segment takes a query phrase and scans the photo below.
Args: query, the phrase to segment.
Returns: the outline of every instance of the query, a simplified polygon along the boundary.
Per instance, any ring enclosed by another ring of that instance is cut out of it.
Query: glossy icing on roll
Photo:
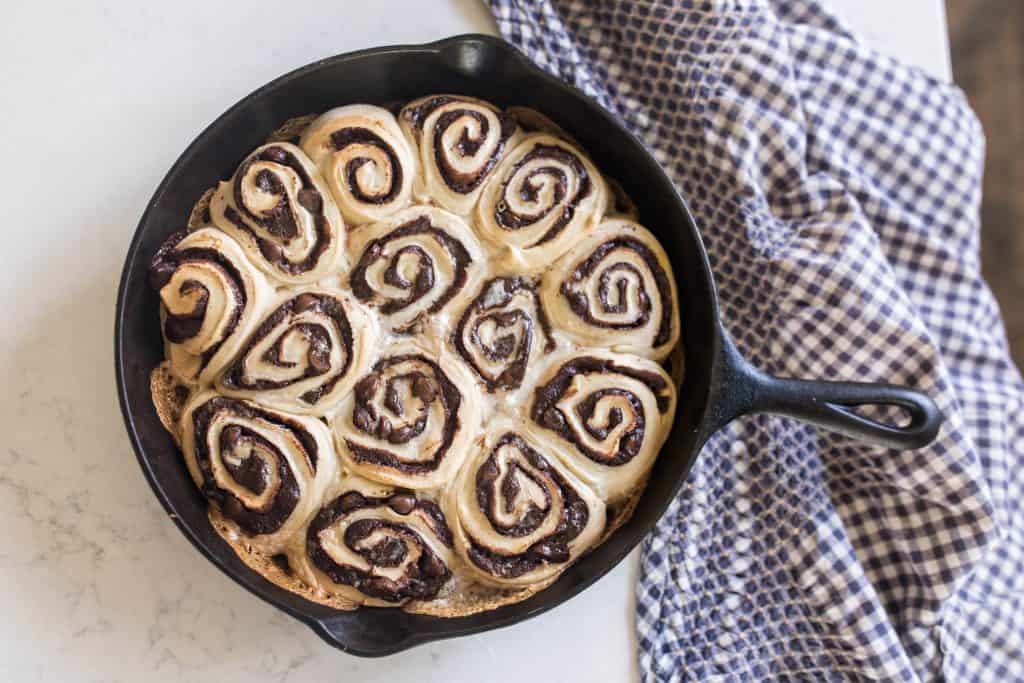
[[[301,136],[300,145],[317,166],[328,184],[342,214],[347,221],[356,224],[379,220],[405,207],[410,203],[416,167],[415,157],[394,116],[384,108],[368,105],[350,105],[330,110],[312,122]]]
[[[156,413],[182,449],[186,467],[208,504],[211,524],[247,565],[281,587],[334,609],[386,606],[434,616],[463,616],[524,599],[551,584],[628,519],[675,418],[677,385],[659,363],[682,369],[677,285],[668,257],[618,183],[605,179],[572,135],[539,110],[501,107],[468,96],[442,93],[384,107],[354,103],[287,122],[263,145],[241,160],[231,177],[203,195],[188,218],[188,230],[172,235],[154,254],[149,276],[159,298],[166,359],[150,376]]]
[[[338,495],[324,505],[309,524],[300,550],[292,554],[293,562],[314,586],[327,594],[342,596],[356,603],[383,606],[401,604],[409,600],[428,600],[435,597],[452,579],[452,537],[443,513],[438,505],[428,500],[418,499],[413,492],[390,489],[356,479],[349,479],[344,482]]]
[[[573,456],[567,460],[568,466],[596,490],[605,500],[616,501],[625,497],[642,484],[671,428],[675,410],[676,391],[672,381],[660,365],[646,359],[591,349],[572,352],[556,358],[538,374],[529,410],[530,419],[542,430],[543,436],[570,450]]]
[[[519,141],[520,135],[516,119],[483,100],[457,95],[432,95],[415,100],[404,107],[399,114],[399,121],[412,145],[419,153],[419,181],[413,191],[423,200],[434,201],[444,208],[463,215],[469,213],[477,201],[482,187],[504,155]]]
[[[463,312],[453,336],[453,342],[461,358],[470,365],[488,392],[517,389],[521,386],[528,366],[556,349],[556,344],[550,323],[537,294],[537,282],[531,278],[517,277],[497,277],[485,282],[476,297]]]
[[[662,360],[678,343],[680,326],[676,287],[667,255],[651,233],[638,224],[622,219],[608,219],[561,258],[544,278],[543,297],[544,305],[565,333],[580,346],[604,347]]]
[[[234,237],[245,250],[250,259],[273,280],[289,284],[312,283],[335,273],[344,265],[345,226],[337,208],[317,170],[301,149],[289,143],[279,142],[261,146],[246,158],[229,181],[221,182],[210,203],[210,215],[215,225]]]
[[[179,232],[168,238],[152,258],[149,274],[150,283],[159,293],[161,326],[171,370],[178,379],[187,384],[209,381],[234,355],[245,338],[257,323],[272,294],[267,281],[245,256],[240,246],[229,236],[212,228],[203,228],[191,233]]]
[[[356,384],[331,421],[339,456],[352,470],[368,479],[414,489],[432,488],[443,484],[459,467],[465,456],[467,445],[479,429],[482,402],[475,384],[459,364],[450,364],[444,368],[419,346],[408,342],[392,346]]]
[[[195,396],[184,409],[181,421],[181,441],[188,468],[197,486],[225,520],[236,526],[248,542],[266,552],[275,553],[283,549],[320,505],[325,492],[337,477],[337,467],[328,430],[320,420],[267,409],[254,403],[206,391]]]
[[[561,445],[538,438],[530,425],[511,419],[500,419],[488,425],[475,451],[463,468],[453,488],[448,490],[446,505],[460,555],[481,581],[500,586],[522,586],[545,581],[555,576],[596,543],[605,526],[606,516],[605,503],[565,466],[568,454],[556,453]]]
[[[471,229],[458,216],[433,207],[417,206],[402,211],[384,221],[361,228],[353,237],[351,248],[353,267],[349,277],[349,288],[362,303],[375,309],[390,328],[403,333],[422,331],[426,325],[445,329],[452,314],[474,291],[483,275],[485,265],[483,253]]]
[[[338,291],[306,288],[286,291],[279,295],[276,303],[241,347],[239,353],[218,378],[217,389],[227,395],[248,398],[271,407],[298,413],[323,416],[333,409],[367,367],[379,338],[377,322],[348,296]]]
[[[476,227],[495,248],[506,251],[510,261],[530,268],[551,262],[599,222],[606,205],[604,181],[589,159],[569,142],[545,133],[535,133],[526,136],[503,160],[485,186],[476,209]]]

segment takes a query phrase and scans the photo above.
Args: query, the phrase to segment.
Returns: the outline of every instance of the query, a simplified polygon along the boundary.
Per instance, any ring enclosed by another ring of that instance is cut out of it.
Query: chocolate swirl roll
[[[249,546],[270,554],[280,552],[294,535],[300,531],[320,506],[327,488],[337,477],[337,463],[327,427],[316,418],[296,416],[268,409],[251,402],[218,395],[210,390],[196,395],[184,408],[181,421],[181,442],[189,472],[203,494],[224,520],[237,529]]]
[[[391,348],[356,384],[331,421],[338,452],[344,462],[358,474],[371,480],[414,489],[430,488],[443,484],[460,465],[468,443],[480,425],[481,399],[475,384],[464,368],[455,362],[443,368],[417,345],[404,343]]]
[[[353,478],[343,480],[343,491],[319,511],[307,527],[302,555],[293,562],[315,587],[331,596],[344,598],[354,603],[380,606],[397,605],[413,600],[431,600],[444,590],[452,578],[453,540],[441,508],[431,501],[419,499],[410,491],[389,489]]]
[[[458,95],[432,95],[415,100],[404,107],[399,114],[400,125],[419,155],[420,172],[414,185],[414,194],[425,200],[433,200],[443,207],[461,215],[469,214],[475,204],[485,181],[508,150],[519,141],[520,135],[516,119],[483,100]]]
[[[245,250],[250,259],[274,280],[287,284],[312,283],[334,274],[344,266],[345,225],[316,168],[301,149],[289,143],[279,142],[260,146],[244,160],[229,181],[220,183],[210,202],[210,216],[215,225],[234,237]]]
[[[529,267],[542,265],[558,257],[574,242],[598,223],[606,204],[604,181],[591,162],[569,142],[545,133],[526,135],[521,142],[507,154],[483,189],[476,210],[476,226],[484,237],[499,249],[509,248],[513,261]]]
[[[159,292],[161,325],[165,346],[165,354],[175,378],[186,384],[207,383],[232,358],[245,338],[257,323],[272,295],[272,290],[261,273],[247,259],[238,243],[221,231],[207,227],[191,233],[180,232],[170,236],[158,250],[151,261],[149,274],[151,286]]]
[[[452,339],[458,353],[473,369],[488,392],[519,389],[528,367],[556,348],[550,325],[537,293],[537,283],[528,277],[495,277],[485,283],[476,297],[464,311]]]
[[[641,485],[668,434],[674,417],[676,390],[670,378],[658,364],[646,359],[596,350],[583,350],[560,357],[540,372],[530,409],[530,417],[546,437],[553,439],[569,450],[573,456],[567,462],[570,468],[610,503],[627,496]]]
[[[335,291],[309,288],[282,292],[274,305],[242,346],[238,354],[217,378],[217,389],[226,395],[250,399],[273,408],[296,413],[322,416],[334,408],[365,370],[374,351],[379,336],[377,323],[347,296]]]
[[[416,206],[402,211],[386,220],[360,229],[353,235],[351,250],[353,266],[349,278],[350,290],[360,301],[376,309],[393,330],[403,333],[420,332],[428,322],[440,329],[447,329],[451,310],[459,310],[477,287],[483,275],[484,255],[471,230],[460,218],[443,210],[425,206]]]
[[[300,145],[321,171],[345,219],[350,223],[359,224],[380,220],[407,206],[410,202],[416,167],[415,157],[394,116],[387,110],[372,105],[349,105],[330,110],[313,121],[301,136]]]
[[[488,426],[484,436],[446,495],[446,509],[455,533],[457,549],[475,577],[485,583],[506,587],[516,587],[542,584],[554,578],[597,542],[605,527],[606,511],[603,501],[563,464],[572,455],[560,452],[561,444],[537,438],[528,425],[507,419],[499,419]]]
[[[559,328],[580,346],[603,347],[660,360],[667,356],[680,339],[680,321],[675,280],[666,253],[653,235],[640,225],[623,219],[608,219],[558,261],[544,279],[542,301]]]

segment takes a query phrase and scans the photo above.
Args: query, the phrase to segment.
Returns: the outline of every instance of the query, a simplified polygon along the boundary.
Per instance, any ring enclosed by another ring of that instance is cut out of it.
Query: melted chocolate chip
[[[416,505],[416,499],[414,495],[410,493],[401,493],[391,496],[388,500],[388,505],[396,512],[403,515],[407,515],[413,510]]]
[[[322,198],[318,190],[311,187],[301,189],[297,195],[297,200],[301,206],[311,213],[317,213],[322,211],[323,203]]]
[[[303,293],[295,297],[292,302],[292,309],[294,313],[301,313],[313,309],[318,306],[321,298],[319,295],[307,292],[308,293]]]

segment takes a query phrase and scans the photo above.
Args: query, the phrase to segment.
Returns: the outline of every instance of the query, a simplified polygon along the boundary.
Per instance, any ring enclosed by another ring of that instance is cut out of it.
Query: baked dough
[[[242,162],[233,176],[199,198],[186,230],[171,237],[152,259],[151,279],[160,296],[166,359],[152,372],[153,399],[161,420],[181,447],[187,468],[209,504],[209,520],[247,565],[281,587],[336,609],[388,606],[442,617],[464,616],[519,601],[545,588],[629,519],[673,423],[683,367],[676,282],[667,256],[615,181],[606,181],[573,138],[538,111],[497,106],[464,95],[438,94],[417,99],[398,110],[357,103],[289,122]]]

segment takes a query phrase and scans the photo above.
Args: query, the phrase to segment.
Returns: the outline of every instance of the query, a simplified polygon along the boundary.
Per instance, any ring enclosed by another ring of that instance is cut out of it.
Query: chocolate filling
[[[457,101],[457,98],[449,96],[442,95],[432,97],[424,101],[415,107],[407,107],[403,109],[401,115],[412,124],[415,129],[421,131],[426,118],[434,111],[442,106],[451,102]]]
[[[235,330],[248,302],[244,281],[234,264],[222,253],[207,247],[194,247],[177,250],[178,245],[188,234],[184,231],[171,235],[159,248],[151,261],[149,269],[149,280],[152,287],[158,291],[169,283],[177,269],[192,263],[210,263],[223,271],[229,291],[225,294],[236,303],[228,313],[229,317],[222,336],[201,353],[199,365],[200,371],[205,368],[224,342]],[[178,293],[185,295],[198,289],[201,293],[193,310],[184,314],[174,314],[167,312],[163,333],[171,343],[179,344],[195,336],[201,330],[209,295],[204,286],[193,280],[185,280]]]
[[[227,411],[239,420],[258,420],[275,428],[290,432],[300,444],[312,472],[316,472],[318,453],[317,443],[301,424],[280,414],[268,411],[240,400],[217,396],[210,399],[192,412],[192,425],[195,448],[195,457],[203,482],[201,489],[205,496],[219,507],[223,515],[236,523],[243,532],[249,535],[260,535],[273,533],[281,528],[297,505],[300,495],[299,487],[287,458],[266,438],[243,424],[231,424],[222,429],[217,446],[221,462],[237,483],[256,495],[262,494],[270,483],[271,465],[267,459],[273,457],[278,474],[277,489],[264,507],[250,508],[234,493],[220,486],[214,476],[209,445],[206,438],[212,422],[219,413]],[[249,455],[239,459],[239,448],[249,448]],[[224,457],[235,452],[237,461]]]
[[[636,317],[624,322],[609,323],[593,316],[589,298],[584,290],[576,288],[597,271],[603,261],[618,249],[628,249],[638,254],[648,268],[656,284],[661,304],[661,314],[653,345],[660,347],[671,339],[672,314],[675,303],[672,298],[672,292],[669,276],[662,267],[653,251],[641,240],[627,236],[619,236],[603,242],[571,272],[559,289],[574,313],[590,325],[610,329],[634,329],[646,325],[650,319],[652,305],[650,295],[641,287],[638,292]],[[632,272],[643,283],[639,270],[631,263],[617,262],[601,271],[598,292],[600,307],[603,312],[621,314],[627,310],[630,303],[626,301],[626,281],[614,277],[620,271]],[[617,287],[614,296],[610,289],[613,284]]]
[[[633,424],[620,437],[615,453],[611,455],[588,448],[581,435],[573,431],[571,424],[557,404],[564,397],[576,375],[596,373],[625,375],[645,384],[655,396],[659,411],[663,413],[668,410],[670,399],[666,392],[669,388],[668,382],[658,374],[617,364],[613,361],[587,356],[580,356],[565,363],[546,384],[536,389],[530,415],[534,422],[557,433],[576,447],[579,452],[594,461],[607,466],[618,466],[626,464],[640,451],[645,436],[646,420],[641,399],[628,390],[616,388],[601,389],[581,399],[575,410],[589,435],[602,440],[626,418],[617,407],[610,412],[607,426],[594,426],[590,421],[600,400],[607,396],[621,396],[629,402],[633,413]]]
[[[394,469],[407,474],[424,474],[437,469],[450,448],[459,425],[458,413],[462,398],[458,389],[448,378],[437,364],[421,355],[402,355],[383,359],[376,364],[371,372],[357,383],[353,391],[352,424],[360,431],[378,440],[394,445],[407,443],[422,434],[427,426],[430,405],[438,401],[445,416],[441,440],[427,461],[407,462],[388,450],[364,445],[351,438],[346,438],[345,442],[356,461]],[[417,414],[410,419],[404,417],[407,410],[401,403],[399,389],[404,384],[421,404]],[[389,368],[411,361],[420,364],[423,370],[390,374]],[[381,398],[385,408],[402,421],[397,425],[374,404]]]
[[[353,197],[360,202],[380,205],[394,200],[402,187],[403,173],[401,163],[391,145],[371,130],[360,127],[347,127],[332,133],[330,139],[332,145],[337,152],[351,145],[358,144],[373,146],[384,152],[390,166],[391,174],[390,183],[386,191],[375,194],[367,194],[359,184],[357,176],[358,170],[366,163],[376,163],[368,157],[356,157],[349,160],[345,167],[346,179]]]
[[[555,238],[573,218],[577,207],[592,191],[592,183],[585,166],[576,154],[559,146],[544,144],[537,144],[510,169],[501,190],[501,196],[505,197],[509,190],[509,185],[524,165],[537,158],[554,160],[568,166],[579,179],[577,192],[566,200],[568,181],[564,169],[556,166],[542,166],[531,171],[523,180],[519,188],[520,197],[525,201],[536,202],[541,186],[533,180],[536,176],[545,175],[552,177],[554,184],[554,194],[552,206],[536,214],[520,214],[515,212],[504,199],[495,207],[495,220],[500,227],[507,230],[515,230],[537,223],[565,202],[560,214],[546,232],[529,247],[536,247]]]
[[[504,578],[515,578],[527,573],[546,563],[565,563],[571,559],[569,544],[584,530],[589,519],[589,511],[586,503],[558,471],[550,467],[546,460],[517,434],[508,432],[499,439],[491,453],[478,470],[475,483],[477,504],[499,534],[517,537],[525,536],[539,528],[552,505],[544,486],[547,507],[542,510],[532,504],[518,523],[510,527],[502,526],[496,519],[495,508],[499,494],[504,499],[507,511],[514,509],[515,499],[519,492],[515,481],[516,469],[513,463],[500,484],[500,490],[496,490],[498,474],[497,451],[510,444],[533,467],[548,476],[558,489],[563,502],[561,518],[552,533],[534,543],[521,554],[504,555],[487,547],[475,539],[470,539],[468,555],[475,564],[492,575]],[[517,468],[520,473],[539,482],[523,468]]]
[[[516,125],[514,118],[501,113],[495,112],[500,124],[499,139],[493,152],[480,166],[475,172],[465,173],[459,171],[451,165],[443,141],[444,132],[454,123],[465,116],[475,120],[479,126],[478,136],[471,137],[468,130],[464,128],[456,144],[456,149],[462,157],[475,157],[490,131],[490,124],[487,116],[479,111],[465,108],[446,111],[439,116],[434,128],[432,141],[435,163],[445,184],[457,193],[467,194],[479,187],[488,176],[504,152],[507,141],[515,131]]]
[[[201,328],[206,315],[209,296],[209,292],[205,286],[196,280],[185,280],[179,290],[179,295],[186,296],[194,293],[198,294],[194,308],[187,313],[177,314],[167,311],[164,328],[164,332],[167,338],[171,343],[180,344],[197,335]]]
[[[409,599],[431,599],[451,577],[451,571],[424,540],[420,533],[408,525],[378,518],[362,518],[351,523],[345,530],[343,537],[346,546],[364,558],[372,567],[368,570],[336,562],[325,550],[320,541],[320,533],[351,513],[361,509],[387,507],[403,516],[419,511],[433,534],[448,547],[452,547],[452,537],[440,508],[428,501],[418,501],[411,492],[400,492],[384,498],[367,497],[356,491],[349,491],[323,507],[311,523],[307,532],[307,554],[316,567],[338,584],[351,586],[368,596],[390,602],[399,602]],[[401,577],[393,579],[377,574],[375,569],[401,567],[408,559],[413,547],[418,549],[419,557],[405,566]],[[375,542],[368,540],[382,530],[386,537]]]
[[[344,377],[351,366],[354,353],[352,329],[340,300],[332,296],[307,292],[287,300],[267,317],[245,343],[237,357],[225,371],[221,380],[226,387],[238,390],[264,391],[280,389],[313,377],[323,376],[330,371],[331,336],[323,325],[333,324],[346,349],[344,364],[320,384],[299,396],[300,400],[313,406]],[[283,368],[291,367],[295,364],[281,359],[282,345],[289,332],[296,331],[304,336],[309,346],[306,366],[300,376],[288,380],[252,379],[245,374],[245,364],[253,349],[290,317],[308,311],[316,312],[325,318],[323,323],[304,322],[285,326],[278,336],[276,341],[261,357],[259,361]]]
[[[377,295],[367,278],[368,269],[381,258],[391,258],[384,275],[385,283],[407,291],[407,296],[376,303],[382,313],[388,315],[401,311],[418,301],[435,287],[434,262],[423,248],[415,245],[404,246],[391,255],[386,252],[388,243],[416,235],[424,235],[440,244],[451,257],[454,274],[453,281],[445,291],[441,293],[425,313],[432,314],[440,310],[464,287],[468,277],[467,271],[472,258],[463,244],[440,229],[434,227],[426,216],[421,216],[370,242],[365,248],[350,276],[350,287],[354,295],[364,302],[373,302]],[[401,276],[398,270],[398,263],[402,256],[410,253],[419,259],[416,277],[411,281]],[[418,322],[418,318],[407,326],[411,329]]]
[[[326,214],[323,209],[323,199],[298,158],[282,147],[273,146],[265,149],[247,159],[236,172],[231,181],[234,205],[225,207],[224,217],[240,230],[250,234],[256,242],[263,257],[276,268],[290,275],[302,274],[315,268],[319,260],[330,244],[332,237]],[[241,190],[241,182],[253,163],[267,161],[287,167],[296,173],[304,187],[298,193],[297,200],[300,206],[313,215],[316,234],[316,242],[301,262],[290,261],[278,241],[264,238],[251,227],[250,223],[258,225],[286,246],[298,235],[298,228],[293,207],[283,185],[278,177],[267,169],[261,170],[256,176],[256,184],[261,190],[280,196],[278,203],[268,211],[256,215],[246,207]]]
[[[543,350],[550,353],[555,347],[550,325],[536,292],[536,285],[532,280],[522,277],[502,277],[489,280],[475,299],[466,309],[461,317],[452,339],[459,353],[483,381],[488,391],[493,393],[499,389],[517,389],[521,384],[529,361],[534,340],[534,323],[539,323],[544,340]],[[492,344],[484,343],[480,335],[480,328],[491,321],[498,330],[513,329],[517,325],[522,325],[523,335],[518,347],[513,333],[499,335]],[[506,361],[501,371],[496,374],[490,372],[476,361],[473,350],[481,352],[491,362]],[[519,292],[529,298],[529,306],[521,308],[507,308]]]

